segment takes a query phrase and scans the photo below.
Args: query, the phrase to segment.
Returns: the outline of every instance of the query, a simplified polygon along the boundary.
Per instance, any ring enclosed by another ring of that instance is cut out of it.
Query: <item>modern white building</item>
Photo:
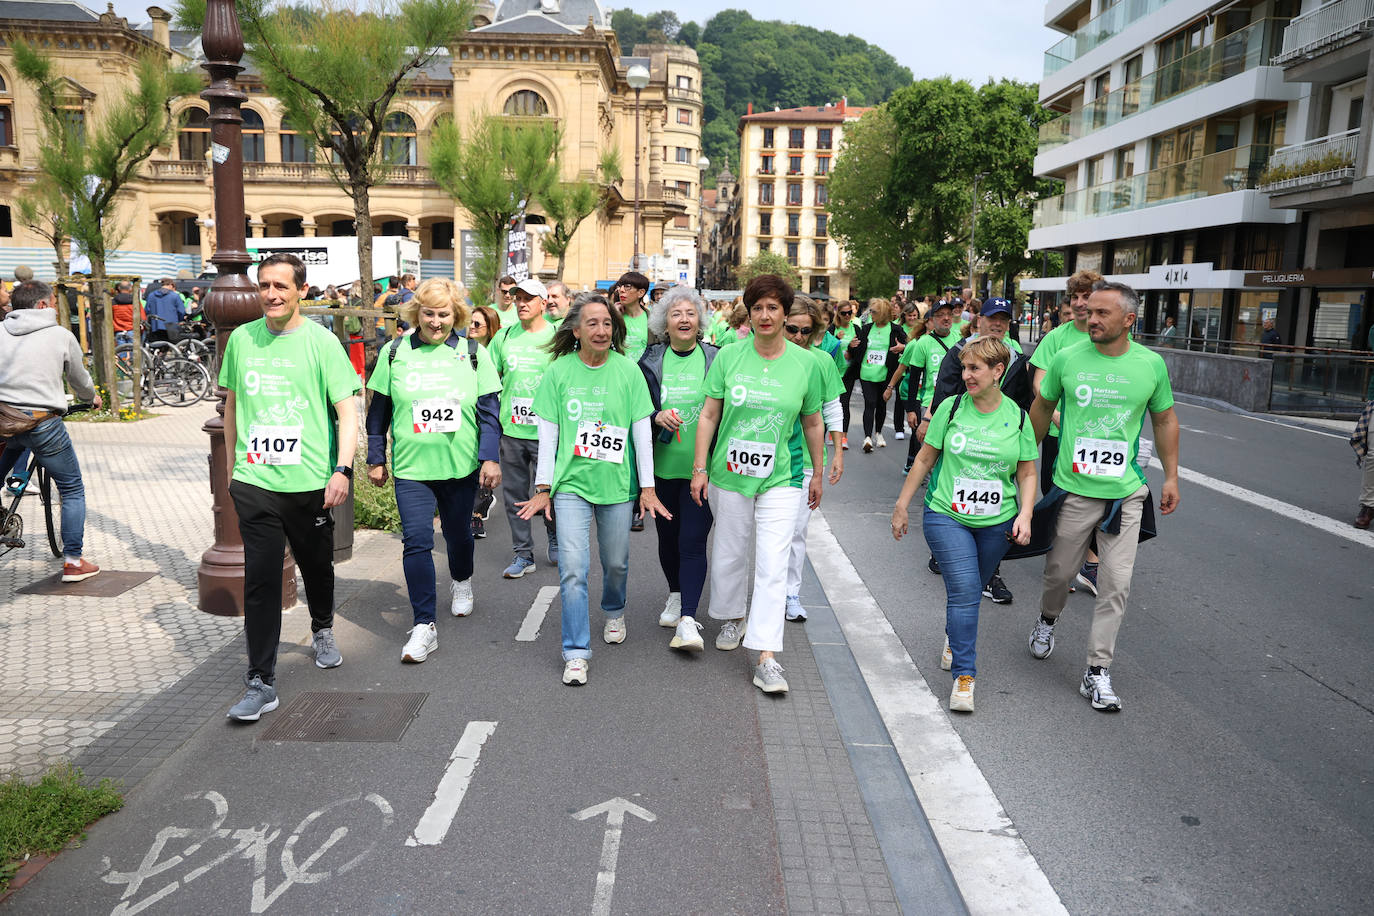
[[[1264,317],[1276,317],[1289,343],[1299,320],[1292,295],[1246,278],[1250,274],[1286,272],[1302,266],[1304,221],[1296,210],[1273,205],[1265,187],[1276,151],[1312,137],[1314,102],[1307,84],[1286,79],[1285,68],[1277,63],[1289,22],[1314,0],[1126,0],[1048,0],[1044,23],[1065,36],[1046,51],[1040,101],[1063,114],[1041,127],[1035,173],[1064,180],[1064,194],[1039,202],[1029,248],[1063,252],[1066,273],[1088,267],[1135,286],[1145,294],[1144,331],[1156,331],[1171,314],[1183,333],[1213,341],[1258,341]],[[1025,281],[1022,289],[1063,292],[1063,277]]]

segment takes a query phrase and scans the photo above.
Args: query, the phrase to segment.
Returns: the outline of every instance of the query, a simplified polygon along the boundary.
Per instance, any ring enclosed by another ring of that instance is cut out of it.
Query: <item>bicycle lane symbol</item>
[[[165,899],[226,862],[240,857],[254,863],[250,913],[265,913],[291,886],[316,884],[351,870],[370,854],[394,819],[393,807],[381,796],[371,792],[341,799],[308,814],[295,827],[281,847],[279,858],[282,880],[268,891],[268,860],[272,847],[283,831],[268,824],[239,828],[225,827],[230,805],[221,793],[212,790],[184,797],[186,801],[207,801],[212,811],[208,827],[169,826],[160,830],[134,871],[116,871],[108,856],[102,858],[102,882],[126,886],[119,903],[111,910],[111,916],[132,916]],[[331,851],[340,857],[349,850],[341,845],[351,833],[365,838],[363,847],[336,867],[322,867]],[[169,883],[135,900],[146,884],[167,873],[174,876]],[[202,848],[222,841],[228,848],[202,862]],[[163,859],[164,854],[182,840],[191,841],[181,851]],[[183,866],[194,866],[182,873],[177,872]],[[319,843],[306,855],[313,841]]]

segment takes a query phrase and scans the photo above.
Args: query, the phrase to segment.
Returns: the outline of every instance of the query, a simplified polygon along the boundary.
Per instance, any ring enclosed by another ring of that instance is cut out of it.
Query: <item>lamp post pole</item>
[[[212,147],[216,248],[212,261],[217,267],[217,277],[205,298],[204,311],[216,330],[215,379],[233,329],[262,315],[257,287],[245,276],[251,259],[246,250],[241,107],[247,96],[236,85],[244,44],[234,0],[208,0],[202,42],[210,84],[201,96],[209,103]],[[227,391],[217,387],[218,411],[202,428],[210,437],[209,467],[214,519],[214,544],[203,554],[198,573],[199,608],[204,612],[227,616],[242,616],[244,609],[244,550],[235,509],[228,492],[234,445],[224,441],[224,419]],[[296,603],[294,562],[286,558],[283,565],[283,607]]]
[[[700,174],[697,237],[697,267],[698,289],[705,288],[706,272],[705,268],[706,250],[705,209],[705,178],[710,165],[710,159],[703,154],[699,158],[697,162]]]
[[[627,69],[627,82],[635,93],[634,113],[635,127],[635,146],[634,157],[635,179],[635,198],[633,212],[633,258],[632,269],[639,270],[640,248],[641,157],[640,123],[641,119],[640,103],[641,91],[649,84],[650,72],[644,65],[636,64]]]

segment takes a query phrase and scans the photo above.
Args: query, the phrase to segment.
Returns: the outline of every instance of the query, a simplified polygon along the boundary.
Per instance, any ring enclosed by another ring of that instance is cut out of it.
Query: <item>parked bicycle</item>
[[[26,469],[14,468],[0,494],[0,557],[25,546],[24,521],[20,509],[23,498],[36,490],[42,507],[48,545],[53,556],[57,558],[63,555],[60,525],[60,513],[57,509],[58,500],[54,499],[54,489],[50,474],[39,462],[36,455],[31,455]],[[93,408],[91,404],[73,404],[67,409],[66,416]]]
[[[208,359],[198,354],[194,359],[183,355],[178,345],[162,342],[152,342],[143,347],[142,381],[144,398],[150,403],[159,403],[173,407],[188,406],[210,396],[214,388],[207,366]],[[131,396],[134,374],[134,347],[126,344],[115,348],[116,374],[120,382],[121,396]],[[204,348],[204,343],[197,341],[197,346]]]

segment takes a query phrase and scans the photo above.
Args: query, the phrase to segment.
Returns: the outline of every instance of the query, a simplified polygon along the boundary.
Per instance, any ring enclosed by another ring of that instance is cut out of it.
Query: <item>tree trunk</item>
[[[364,282],[364,287],[370,297],[371,285],[374,279],[372,269],[373,232],[370,213],[369,188],[365,181],[350,175],[350,180],[355,213],[355,226],[360,277]]]
[[[110,413],[117,415],[119,408],[119,394],[115,369],[112,315],[109,305],[104,254],[91,251],[89,255],[92,266],[89,289],[92,364],[96,371],[96,382],[107,392]]]
[[[566,258],[566,247],[558,256],[555,280],[562,282],[564,273]]]

